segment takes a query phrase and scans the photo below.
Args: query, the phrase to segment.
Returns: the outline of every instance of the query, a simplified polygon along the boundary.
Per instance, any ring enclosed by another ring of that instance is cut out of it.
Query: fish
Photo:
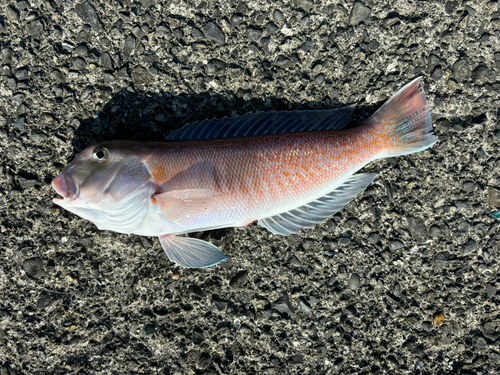
[[[79,153],[52,182],[52,186],[59,196],[53,199],[53,203],[95,224],[98,229],[127,234],[157,237],[169,260],[182,267],[193,268],[212,267],[228,259],[213,243],[182,235],[188,233],[231,227],[244,227],[256,221],[273,234],[287,236],[323,222],[347,205],[376,178],[377,173],[355,173],[373,160],[415,153],[431,147],[437,140],[431,120],[430,104],[419,88],[420,76],[402,88],[370,117],[357,127],[344,129],[350,121],[356,104],[329,110],[276,111],[249,113],[231,118],[213,119],[189,124],[170,133],[165,140],[148,142],[128,141],[107,141],[90,146]]]

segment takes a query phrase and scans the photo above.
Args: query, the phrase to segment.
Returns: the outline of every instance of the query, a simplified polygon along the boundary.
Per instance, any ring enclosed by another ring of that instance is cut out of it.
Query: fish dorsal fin
[[[373,181],[378,173],[373,173],[369,174],[358,174],[353,176],[339,187],[330,193],[318,199],[307,204],[286,212],[267,218],[259,220],[259,224],[273,233],[287,236],[294,233],[298,233],[301,229],[310,228],[325,220],[339,211],[353,199]]]
[[[199,239],[186,237],[179,237],[172,235],[165,235],[159,237],[160,242],[162,247],[169,259],[171,261],[182,267],[191,268],[202,268],[211,267],[227,260],[226,255],[214,245],[208,242]]]
[[[276,111],[249,113],[240,116],[228,118],[206,120],[186,125],[180,129],[171,132],[165,139],[170,140],[203,139],[209,139],[238,137],[256,135],[278,134],[299,132],[329,130],[340,130],[349,123],[356,104],[331,110],[312,110]]]

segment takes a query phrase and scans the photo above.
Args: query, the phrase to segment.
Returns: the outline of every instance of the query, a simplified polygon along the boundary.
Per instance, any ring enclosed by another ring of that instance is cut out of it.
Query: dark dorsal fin
[[[227,118],[206,120],[186,125],[180,129],[173,131],[164,139],[169,140],[202,139],[210,139],[285,133],[328,130],[340,130],[349,123],[356,104],[331,110],[274,111],[266,112],[247,113],[241,116]]]

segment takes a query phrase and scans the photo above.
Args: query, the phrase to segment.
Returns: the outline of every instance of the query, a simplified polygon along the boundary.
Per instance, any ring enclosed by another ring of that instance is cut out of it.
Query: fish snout
[[[58,194],[59,194],[65,199],[73,200],[77,198],[79,194],[79,189],[78,185],[74,180],[74,179],[69,176],[65,175],[62,173],[52,181],[52,186]],[[60,197],[55,199],[61,199]]]

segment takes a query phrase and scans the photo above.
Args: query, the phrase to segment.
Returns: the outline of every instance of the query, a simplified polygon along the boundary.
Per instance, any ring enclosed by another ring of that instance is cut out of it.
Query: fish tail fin
[[[394,95],[371,117],[366,122],[367,125],[374,126],[377,133],[381,135],[385,140],[385,144],[383,156],[390,157],[409,154],[421,151],[431,146],[438,141],[432,126],[430,104],[418,86],[421,79],[421,76],[408,84],[401,89]]]

